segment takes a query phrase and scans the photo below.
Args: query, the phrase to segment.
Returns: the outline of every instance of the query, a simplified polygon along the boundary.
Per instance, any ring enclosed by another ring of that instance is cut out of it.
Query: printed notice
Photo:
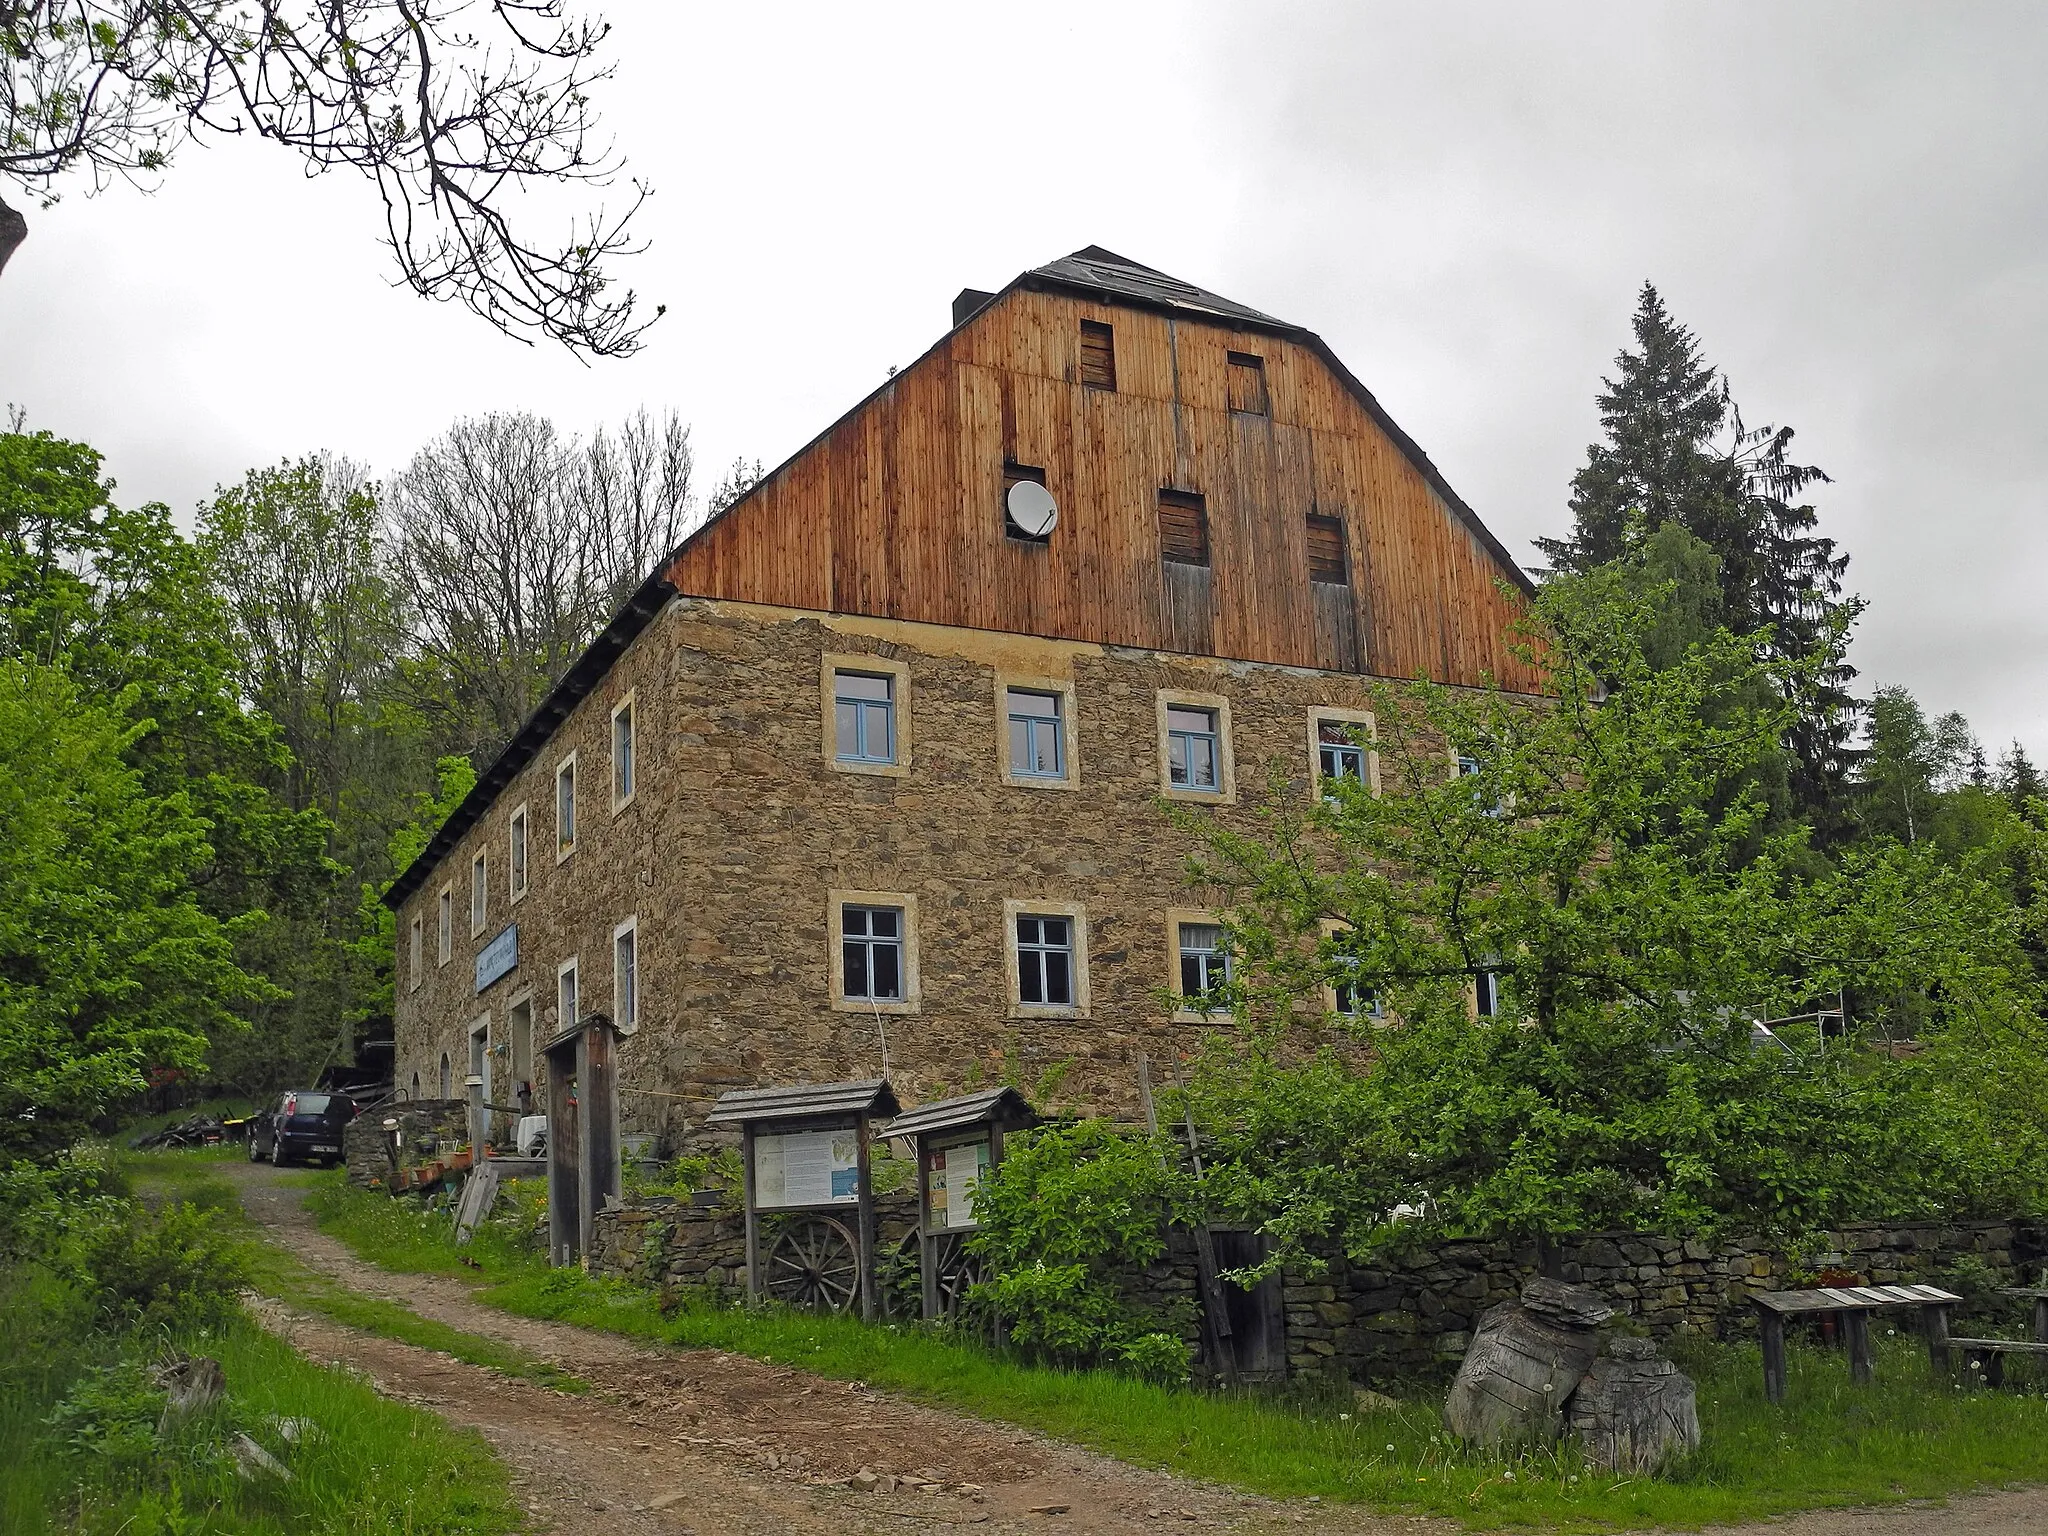
[[[856,1203],[858,1198],[858,1137],[854,1130],[759,1134],[755,1140],[755,1202],[760,1209]]]
[[[986,1172],[990,1162],[990,1143],[981,1142],[931,1151],[927,1156],[927,1185],[932,1226],[939,1229],[973,1226],[973,1194],[977,1183]]]

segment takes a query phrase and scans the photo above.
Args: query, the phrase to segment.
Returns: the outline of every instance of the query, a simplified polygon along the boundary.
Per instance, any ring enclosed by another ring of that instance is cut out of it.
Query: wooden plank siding
[[[1317,353],[1296,341],[1187,316],[1019,287],[985,308],[684,546],[666,573],[682,593],[1174,651],[1205,633],[1210,654],[1323,669],[1348,660],[1359,670],[1532,692],[1538,679],[1506,650],[1504,633],[1523,599],[1499,589],[1509,574]],[[1169,573],[1160,557],[1156,504],[1163,488],[1205,497],[1211,558],[1202,623],[1175,622],[1194,585]],[[1057,528],[1043,544],[1005,537],[1001,492],[1005,462],[1041,468],[1060,509]],[[1310,590],[1306,520],[1310,513],[1341,519],[1351,586]],[[1115,390],[1083,386],[1083,319],[1113,328]],[[1231,410],[1231,351],[1262,358],[1266,413]]]

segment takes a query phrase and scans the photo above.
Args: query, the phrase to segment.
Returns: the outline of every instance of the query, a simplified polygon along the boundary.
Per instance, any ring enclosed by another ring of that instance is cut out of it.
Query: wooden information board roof
[[[1875,1308],[1888,1306],[1940,1304],[1960,1302],[1961,1296],[1932,1286],[1915,1284],[1856,1287],[1836,1287],[1755,1294],[1750,1298],[1755,1305],[1773,1312],[1789,1315]]]
[[[1006,1086],[939,1101],[904,1112],[892,1121],[888,1131],[890,1138],[913,1136],[1000,1122],[1008,1129],[1037,1124],[1039,1118],[1017,1089]]]
[[[898,1114],[901,1107],[887,1079],[877,1079],[824,1084],[803,1084],[726,1092],[716,1102],[707,1122],[717,1124],[738,1124],[817,1117],[830,1115],[890,1117]]]

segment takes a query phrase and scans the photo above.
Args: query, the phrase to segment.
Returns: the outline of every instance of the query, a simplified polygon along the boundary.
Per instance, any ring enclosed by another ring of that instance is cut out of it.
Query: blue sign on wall
[[[513,923],[478,952],[475,963],[476,973],[475,990],[479,994],[494,982],[515,969],[517,964],[517,925]]]

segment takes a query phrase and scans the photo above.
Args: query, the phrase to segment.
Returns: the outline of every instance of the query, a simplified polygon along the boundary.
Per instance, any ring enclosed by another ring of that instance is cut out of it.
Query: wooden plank
[[[1786,1393],[1786,1361],[1784,1319],[1776,1310],[1765,1310],[1760,1317],[1760,1331],[1767,1400],[1773,1404],[1783,1404]]]
[[[1843,1314],[1842,1323],[1846,1338],[1852,1383],[1869,1387],[1875,1380],[1875,1358],[1869,1326],[1869,1311],[1855,1310]]]

